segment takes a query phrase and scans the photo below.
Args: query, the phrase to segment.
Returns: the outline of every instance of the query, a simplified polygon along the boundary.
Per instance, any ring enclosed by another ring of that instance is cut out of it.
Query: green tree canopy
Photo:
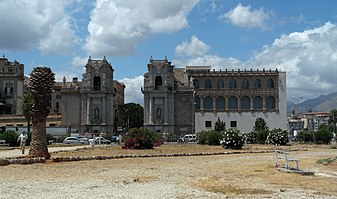
[[[268,130],[268,127],[266,121],[262,118],[257,118],[255,122],[254,131],[257,131]]]

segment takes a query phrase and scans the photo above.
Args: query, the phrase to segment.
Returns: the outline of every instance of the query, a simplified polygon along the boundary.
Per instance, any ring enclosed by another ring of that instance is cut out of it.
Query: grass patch
[[[227,183],[229,182],[222,182],[219,178],[215,177],[210,177],[208,178],[200,181],[196,183],[196,186],[211,192],[220,193],[227,195],[237,195],[235,196],[242,195],[253,195],[268,194],[272,194],[273,192],[268,190],[262,189],[250,188],[234,186]]]
[[[320,159],[315,162],[318,164],[322,164],[326,165],[336,161],[337,160],[337,156],[335,157],[328,158],[322,159]]]

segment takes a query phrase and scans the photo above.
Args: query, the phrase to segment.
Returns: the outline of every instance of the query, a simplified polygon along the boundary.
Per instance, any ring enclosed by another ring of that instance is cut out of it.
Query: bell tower
[[[154,60],[151,56],[149,65],[147,63],[148,71],[144,76],[144,87],[143,91],[144,95],[144,127],[153,129],[158,132],[174,132],[174,103],[175,83],[173,71],[174,66],[168,61],[166,57],[162,60]]]

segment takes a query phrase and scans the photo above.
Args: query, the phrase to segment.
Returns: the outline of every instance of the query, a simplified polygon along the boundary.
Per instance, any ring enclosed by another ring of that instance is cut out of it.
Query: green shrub
[[[145,128],[142,128],[138,129],[134,129],[130,130],[130,132],[126,134],[123,148],[128,149],[151,149],[155,147],[153,146],[158,146],[162,143],[160,134],[157,133],[149,129]]]
[[[245,139],[246,143],[250,144],[254,144],[259,143],[258,140],[257,136],[257,132],[255,131],[254,131],[244,134]]]
[[[256,133],[257,139],[257,143],[261,144],[265,144],[266,143],[269,132],[269,130],[267,129],[263,130],[259,130],[255,131]]]
[[[298,132],[297,136],[296,137],[297,141],[302,142],[314,142],[314,137],[313,132],[307,131],[303,130],[305,131],[302,131]]]
[[[220,142],[220,143],[224,148],[229,149],[242,149],[242,147],[244,144],[244,137],[240,132],[239,130],[235,129],[229,129],[222,132],[224,137],[223,138]]]
[[[207,131],[200,131],[202,132],[198,132],[197,135],[196,139],[198,144],[206,144],[206,139]]]
[[[279,128],[275,128],[277,129],[272,129],[269,133],[267,139],[267,143],[277,145],[286,145],[289,141],[288,136],[288,132]]]
[[[316,144],[329,144],[331,141],[333,137],[333,133],[331,132],[327,129],[323,129],[319,130],[315,132],[314,133],[314,140]]]
[[[210,130],[212,131],[207,131],[206,134],[206,144],[208,145],[212,145],[219,146],[220,144],[220,140],[224,139],[223,138],[223,132],[224,131],[220,132],[214,130]]]
[[[18,133],[14,132],[16,131],[10,130],[5,132],[1,134],[0,135],[0,139],[2,140],[6,140],[6,143],[10,144],[8,145],[11,146],[19,146],[19,142],[17,142],[18,136],[19,136]]]

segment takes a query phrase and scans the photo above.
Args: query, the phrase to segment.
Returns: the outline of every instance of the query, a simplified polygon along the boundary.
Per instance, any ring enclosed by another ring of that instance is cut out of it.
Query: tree
[[[51,94],[52,90],[55,80],[55,75],[50,68],[46,67],[35,67],[29,77],[28,90],[29,88],[31,93],[32,99],[32,107],[31,111],[32,117],[32,138],[30,145],[29,156],[36,157],[44,157],[49,160],[50,156],[48,151],[46,137],[46,119],[48,115],[51,102]]]
[[[262,118],[257,118],[255,122],[255,126],[253,127],[255,131],[266,130],[268,130],[268,127],[266,121]]]
[[[132,103],[128,103],[127,105],[126,103],[126,110],[128,118],[128,124],[129,128],[138,128],[143,127],[144,119],[144,111],[143,107],[139,104]]]
[[[226,126],[225,122],[224,121],[220,121],[220,120],[219,116],[217,122],[215,122],[215,125],[214,130],[219,132],[223,130],[225,130]]]
[[[255,125],[253,131],[256,136],[257,140],[258,143],[263,144],[266,142],[269,132],[267,124],[263,118],[257,118],[255,122]]]
[[[337,109],[332,109],[330,112],[329,120],[329,124],[332,125],[332,129],[333,129],[334,136],[336,136],[336,131],[337,115]]]
[[[31,113],[32,105],[32,97],[30,93],[23,95],[23,97],[21,103],[21,108],[23,116],[26,118],[27,122],[27,132],[30,132]]]
[[[139,128],[143,126],[144,120],[144,115],[143,117],[144,112],[143,107],[139,104],[132,103],[129,103],[125,104],[120,104],[116,106],[116,110],[115,125],[117,127],[122,127],[128,130],[132,128]]]

